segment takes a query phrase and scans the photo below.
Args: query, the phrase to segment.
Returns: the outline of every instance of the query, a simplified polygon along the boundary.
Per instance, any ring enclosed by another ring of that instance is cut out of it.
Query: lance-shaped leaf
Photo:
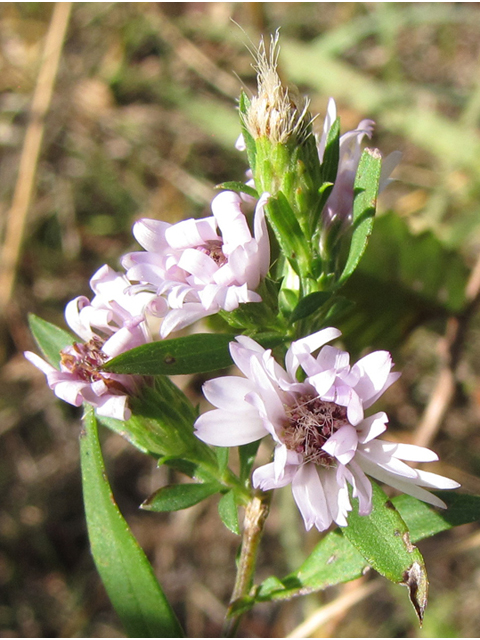
[[[298,273],[304,274],[308,272],[311,260],[308,243],[302,231],[298,221],[286,197],[282,192],[278,192],[276,196],[272,196],[268,201],[266,207],[266,211],[267,217],[273,229],[285,258],[289,261],[293,269]]]
[[[86,407],[84,419],[84,430],[81,435],[81,456],[83,489],[88,531],[93,558],[110,599],[130,637],[152,638],[163,637],[183,637],[182,630],[153,572],[151,565],[129,529],[114,500],[107,478],[98,438],[96,422],[92,407]]]
[[[321,166],[321,170],[322,184],[319,190],[320,201],[318,207],[315,218],[313,220],[312,233],[314,233],[318,225],[319,218],[334,185],[337,175],[340,151],[339,145],[340,131],[340,118],[337,118],[330,128],[327,138]]]
[[[240,535],[240,529],[238,517],[238,509],[236,496],[234,491],[230,490],[220,499],[218,506],[218,511],[221,519],[225,526],[235,534]]]
[[[75,339],[71,334],[56,326],[44,320],[33,314],[30,314],[28,319],[31,332],[47,361],[56,368],[59,369],[60,351],[73,344]]]
[[[340,119],[338,116],[329,130],[325,146],[321,168],[321,173],[323,182],[329,182],[334,183],[336,179],[337,175],[340,153],[339,143],[340,139]]]
[[[343,529],[343,533],[373,568],[393,582],[408,586],[411,601],[421,623],[427,603],[428,584],[424,560],[419,550],[412,544],[408,528],[399,513],[383,491],[376,483],[372,482],[373,493],[372,500],[373,507],[370,515],[366,516],[359,515],[357,502],[348,517],[348,526]]]
[[[105,370],[117,373],[124,373],[144,375],[169,375],[188,374],[213,371],[230,366],[232,362],[228,346],[235,336],[224,334],[205,334],[201,333],[183,337],[159,341],[143,345],[124,353],[109,361],[105,366]]]
[[[326,303],[331,298],[332,294],[331,292],[321,291],[314,292],[302,298],[295,308],[290,319],[292,323],[305,318],[318,311],[322,305]]]
[[[163,376],[157,378],[152,386],[145,384],[140,395],[131,397],[128,401],[133,414],[128,421],[122,421],[99,417],[101,422],[127,439],[135,446],[144,452],[148,452],[158,456],[170,456],[175,455],[179,457],[193,447],[197,447],[198,439],[193,436],[193,424],[197,416],[196,410],[182,391],[167,378]],[[212,451],[211,458],[215,459]]]
[[[361,576],[368,564],[363,557],[341,533],[340,530],[336,529],[323,538],[316,546],[310,555],[297,571],[290,574],[281,580],[273,576],[264,581],[258,588],[255,597],[256,601],[281,600],[322,590],[330,586],[352,580]]]
[[[219,492],[222,488],[221,484],[214,482],[207,483],[193,483],[172,485],[168,485],[159,489],[150,496],[142,503],[141,508],[149,511],[164,512],[175,511],[188,508],[198,503],[212,495]]]
[[[324,537],[315,547],[313,551],[298,570],[281,579],[271,576],[257,587],[255,598],[239,603],[239,608],[249,608],[254,601],[284,600],[289,598],[322,590],[330,586],[350,581],[361,576],[370,565],[341,532],[345,529],[336,529]],[[403,495],[393,498],[392,502],[409,528],[411,541],[415,542],[456,526],[480,520],[480,496],[466,495],[445,491],[435,493],[448,505],[447,509],[436,509],[410,496]]]
[[[239,100],[239,108],[241,127],[247,153],[248,160],[251,170],[255,175],[256,163],[256,146],[255,141],[249,132],[245,124],[248,109],[250,106],[250,101],[246,94],[242,90]]]
[[[246,444],[238,447],[240,467],[240,479],[247,483],[261,440],[258,440],[251,443]]]
[[[237,181],[229,181],[219,184],[214,188],[219,189],[230,190],[239,193],[243,193],[248,195],[256,199],[260,198],[259,197],[258,192],[250,186],[244,183]]]
[[[262,334],[265,334],[264,339],[268,340],[272,335],[269,336],[267,332],[280,330],[284,328],[279,325],[277,317],[272,308],[264,302],[253,302],[251,303],[242,303],[234,310],[229,312],[221,310],[219,314],[229,325],[235,329],[245,329],[252,333],[257,333],[261,331],[260,335],[256,338],[257,341],[262,338]]]
[[[127,422],[99,416],[101,423],[119,434],[141,451],[161,460],[161,464],[166,464],[190,475],[206,480],[219,477],[220,472],[215,454],[212,449],[194,435],[193,425],[198,414],[196,410],[182,391],[165,376],[158,376],[152,386],[145,385],[140,396],[132,397],[129,400],[132,416]]]
[[[369,236],[372,232],[381,170],[381,155],[378,150],[366,148],[363,153],[358,167],[354,185],[354,199],[352,221],[352,237],[347,262],[336,286],[341,286],[351,275],[355,270],[366,248]]]
[[[480,521],[480,496],[464,494],[450,491],[435,491],[435,495],[441,498],[447,505],[447,509],[434,509],[425,503],[407,495],[396,496],[392,501],[410,530],[411,541],[416,542],[459,525]]]

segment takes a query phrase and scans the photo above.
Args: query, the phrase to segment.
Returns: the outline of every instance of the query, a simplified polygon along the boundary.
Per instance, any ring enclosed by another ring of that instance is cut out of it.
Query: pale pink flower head
[[[256,469],[253,474],[253,485],[265,491],[291,484],[293,495],[308,529],[314,526],[322,532],[334,522],[346,527],[348,512],[352,509],[348,488],[350,483],[353,497],[359,498],[359,515],[368,515],[372,508],[372,486],[366,474],[417,498],[440,507],[445,507],[444,502],[424,488],[452,489],[459,486],[456,482],[429,472],[414,469],[402,461],[427,462],[437,460],[437,455],[424,447],[377,440],[386,429],[387,415],[382,411],[366,417],[364,413],[401,374],[390,372],[393,365],[390,354],[385,351],[376,351],[364,357],[351,367],[348,353],[324,344],[341,335],[336,328],[328,328],[292,343],[286,354],[284,369],[274,360],[270,350],[266,350],[249,337],[239,336],[230,346],[232,358],[245,377],[230,376],[211,380],[204,384],[204,395],[217,408],[200,415],[195,424],[196,434],[202,440],[215,446],[236,446],[252,442],[270,434],[275,443],[274,461]],[[297,373],[301,366],[306,377],[303,382],[298,382]],[[316,358],[311,354],[322,347]]]
[[[213,216],[197,220],[190,219],[174,224],[148,219],[141,220],[134,225],[134,236],[146,251],[127,254],[122,261],[129,279],[138,282],[137,289],[153,292],[156,296],[154,303],[166,299],[169,309],[162,323],[160,336],[165,337],[173,331],[183,328],[204,317],[216,313],[221,310],[232,311],[242,303],[261,301],[261,296],[254,291],[269,270],[270,250],[264,210],[269,194],[263,194],[257,203],[254,219],[254,233],[253,237],[241,208],[242,198],[234,192],[226,191],[216,196],[212,202]]]
[[[104,372],[101,367],[110,359],[126,351],[151,341],[151,336],[145,320],[144,309],[153,296],[143,293],[133,296],[125,292],[130,284],[125,277],[104,264],[89,281],[95,296],[91,301],[83,295],[66,304],[65,315],[68,326],[85,342],[77,342],[61,351],[60,372],[33,352],[25,352],[25,357],[46,375],[48,384],[58,397],[72,405],[79,406],[85,401],[95,407],[98,415],[125,420],[132,414],[128,408],[128,397],[136,392],[145,381],[141,376],[121,375]]]
[[[339,142],[339,160],[336,180],[333,188],[325,205],[322,216],[324,227],[328,227],[335,222],[340,222],[344,227],[351,223],[353,207],[355,177],[362,152],[362,142],[365,136],[370,139],[373,133],[375,125],[374,121],[366,119],[361,121],[355,130],[350,131],[342,135]],[[322,135],[318,145],[319,157],[322,163],[328,134],[337,117],[335,99],[330,98],[328,104]],[[401,157],[401,152],[393,152],[383,161],[380,179],[379,192],[391,181],[389,176],[400,161]]]

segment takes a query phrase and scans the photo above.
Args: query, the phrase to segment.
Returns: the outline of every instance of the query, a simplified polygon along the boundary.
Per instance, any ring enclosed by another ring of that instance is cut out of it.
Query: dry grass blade
[[[43,57],[31,105],[30,118],[23,145],[16,184],[11,207],[9,211],[5,238],[1,253],[0,288],[0,309],[4,312],[12,293],[28,211],[34,188],[38,160],[44,132],[44,119],[49,107],[57,74],[61,52],[71,10],[71,3],[59,2],[55,4],[46,39]]]

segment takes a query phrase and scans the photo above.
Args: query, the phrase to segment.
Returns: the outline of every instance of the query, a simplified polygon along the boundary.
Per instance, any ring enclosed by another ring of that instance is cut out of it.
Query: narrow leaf
[[[235,310],[228,312],[224,311],[220,311],[220,316],[225,319],[228,324],[235,329],[245,329],[256,332],[271,328],[275,329],[277,324],[277,318],[272,308],[263,302],[253,302],[251,303],[241,303]]]
[[[289,261],[293,268],[298,271],[298,264],[303,265],[303,271],[306,271],[310,262],[310,256],[308,250],[308,246],[296,216],[284,194],[279,191],[276,196],[269,199],[266,206],[266,211],[267,217],[273,229],[281,248],[285,258]]]
[[[248,480],[261,440],[258,440],[251,443],[239,446],[238,451],[239,451],[240,469],[240,479],[244,481]]]
[[[291,597],[315,592],[337,584],[350,581],[361,576],[368,565],[363,557],[340,532],[337,528],[320,541],[307,559],[296,572],[290,574],[281,580],[272,577],[263,582],[257,589],[256,600],[260,601],[289,599]]]
[[[355,270],[366,248],[369,237],[372,231],[379,185],[381,166],[381,156],[378,150],[366,148],[363,153],[358,167],[354,185],[354,199],[352,223],[353,232],[347,261],[342,274],[338,282],[338,287],[343,284]]]
[[[218,492],[222,488],[221,485],[215,482],[201,484],[193,483],[185,484],[169,485],[161,488],[155,492],[141,504],[141,508],[149,511],[164,512],[176,511],[190,507],[200,502],[210,496]]]
[[[320,291],[318,292],[314,292],[301,299],[300,301],[294,310],[290,319],[292,323],[305,318],[318,311],[320,307],[328,301],[331,298],[332,292]]]
[[[260,198],[259,197],[258,192],[250,186],[244,183],[237,181],[228,181],[220,184],[215,187],[217,189],[221,189],[233,191],[239,193],[243,193],[248,195],[256,199]]]
[[[416,542],[425,538],[459,525],[480,521],[480,496],[464,494],[448,491],[435,491],[435,495],[439,496],[447,505],[448,509],[434,509],[417,499],[407,495],[396,496],[392,501],[409,528],[412,542]]]
[[[339,144],[340,136],[340,119],[338,116],[330,129],[327,138],[321,166],[322,176],[323,182],[335,183],[337,175],[340,152]]]
[[[362,575],[369,566],[364,557],[358,552],[341,532],[346,530],[336,529],[324,537],[315,547],[313,551],[298,570],[281,579],[272,576],[258,586],[255,601],[281,600],[322,590],[329,586],[350,581]],[[452,527],[480,520],[480,496],[465,495],[447,491],[434,493],[448,504],[447,510],[434,508],[410,496],[400,495],[391,500],[409,528],[411,541],[416,542]],[[251,607],[251,599],[244,602],[246,608]]]
[[[249,132],[245,124],[245,121],[248,109],[250,105],[250,100],[243,90],[240,95],[239,104],[239,109],[242,132],[246,148],[249,165],[254,175],[255,175],[256,165],[256,146],[255,141]]]
[[[328,134],[321,167],[321,177],[323,183],[319,190],[320,200],[317,209],[316,215],[313,221],[312,231],[315,232],[319,222],[319,218],[331,192],[337,176],[340,150],[339,146],[340,132],[340,118],[337,117]]]
[[[129,636],[145,638],[170,637],[183,637],[182,630],[160,586],[144,553],[133,536],[115,502],[107,479],[98,437],[96,422],[92,407],[86,407],[84,419],[84,430],[80,438],[83,488],[88,531],[93,558],[109,596]]]
[[[228,367],[232,364],[228,346],[235,336],[224,334],[209,334],[201,333],[178,338],[158,341],[140,346],[116,357],[105,365],[106,370],[118,373],[124,373],[144,375],[169,375],[188,374],[212,371]]]
[[[100,421],[108,427],[122,436],[143,452],[152,454],[156,457],[163,456],[173,456],[177,457],[202,451],[208,452],[207,460],[215,460],[214,454],[207,446],[194,436],[193,429],[194,422],[197,417],[197,412],[184,393],[165,376],[158,376],[152,385],[145,384],[140,395],[130,397],[129,404],[133,414],[128,421],[122,421],[109,418],[99,417]]]
[[[373,506],[371,514],[367,516],[359,515],[357,501],[348,517],[348,526],[342,529],[344,535],[364,557],[370,566],[393,582],[406,585],[409,589],[410,598],[421,623],[427,602],[427,594],[428,584],[424,560],[418,549],[411,542],[408,528],[398,512],[382,490],[376,483],[372,481],[373,495],[372,500]]]
[[[60,355],[60,351],[73,344],[75,339],[71,334],[33,314],[29,314],[28,320],[30,329],[38,345],[46,359],[51,365],[59,369]]]
[[[219,447],[215,447],[215,451],[217,459],[218,464],[219,472],[222,473],[227,469],[228,465],[230,449],[229,447],[223,447],[217,446]]]
[[[234,491],[230,490],[220,499],[218,506],[218,510],[221,520],[229,530],[238,535],[240,535],[240,531],[238,517],[238,512],[236,498]]]

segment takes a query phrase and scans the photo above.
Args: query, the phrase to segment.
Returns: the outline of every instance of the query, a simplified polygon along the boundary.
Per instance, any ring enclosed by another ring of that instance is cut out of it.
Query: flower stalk
[[[253,582],[256,565],[257,553],[269,511],[272,492],[255,494],[245,508],[244,526],[241,550],[237,566],[237,576],[227,612],[221,637],[234,637],[245,609],[237,610],[236,606],[239,600],[249,595]]]

